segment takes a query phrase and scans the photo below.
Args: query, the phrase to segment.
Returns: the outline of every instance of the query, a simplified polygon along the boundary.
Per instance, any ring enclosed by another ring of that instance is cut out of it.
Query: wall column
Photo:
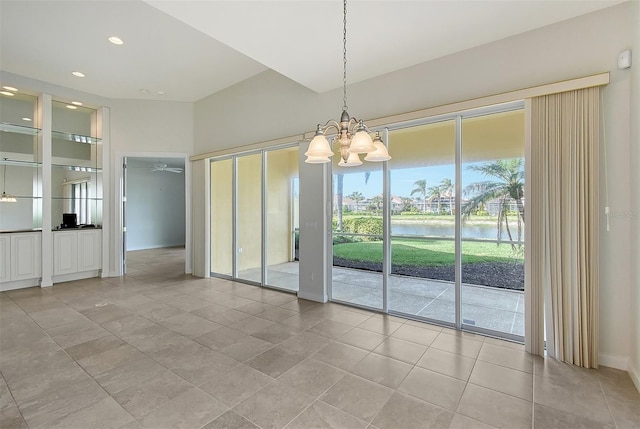
[[[308,150],[309,142],[301,142],[299,153],[300,189],[300,227],[299,250],[300,255],[299,270],[299,289],[298,296],[303,299],[324,302],[328,301],[328,288],[330,284],[331,268],[329,261],[331,234],[330,224],[327,219],[331,219],[331,203],[330,164],[306,164],[304,153]]]

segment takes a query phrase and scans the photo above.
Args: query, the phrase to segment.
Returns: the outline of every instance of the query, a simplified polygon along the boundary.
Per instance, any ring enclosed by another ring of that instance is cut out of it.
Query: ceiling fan
[[[162,171],[174,173],[182,173],[184,169],[177,167],[170,167],[165,163],[157,163],[149,170],[153,172],[156,171]]]

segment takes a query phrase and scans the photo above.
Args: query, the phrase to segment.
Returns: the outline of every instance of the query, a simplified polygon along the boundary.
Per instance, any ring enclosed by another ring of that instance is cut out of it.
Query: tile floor
[[[396,428],[640,428],[640,395],[625,372],[611,369],[587,370],[526,354],[519,345],[334,304],[319,304],[297,299],[294,295],[218,279],[202,279],[180,274],[184,266],[180,248],[130,253],[128,275],[122,278],[93,279],[60,284],[48,289],[33,288],[0,294],[0,428],[99,428]]]
[[[466,324],[503,333],[524,337],[524,295],[522,291],[502,289],[462,283],[462,317]],[[389,307],[392,311],[420,317],[454,323],[455,285],[451,282],[395,275],[391,275],[389,285]],[[333,300],[374,308],[383,308],[382,273],[338,267],[332,267],[332,296]],[[298,291],[298,262],[289,262],[270,266],[267,273],[267,284],[283,289],[293,291]],[[262,274],[258,268],[239,272],[239,278],[260,282]]]

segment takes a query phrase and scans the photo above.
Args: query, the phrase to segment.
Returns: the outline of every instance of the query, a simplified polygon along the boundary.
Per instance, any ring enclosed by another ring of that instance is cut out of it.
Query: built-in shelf
[[[27,126],[12,124],[0,122],[0,131],[23,135],[36,136],[42,131],[38,128],[36,128]]]
[[[63,169],[68,171],[79,172],[83,172],[98,173],[102,172],[102,168],[73,165],[61,164],[51,163],[52,167],[55,168]]]
[[[82,144],[97,144],[101,142],[100,138],[85,135],[70,133],[59,131],[52,131],[52,139],[56,140],[60,140],[72,142]]]
[[[108,156],[108,133],[103,141],[103,124],[108,122],[108,108],[91,108],[84,106],[69,107],[69,103],[55,100],[48,94],[31,95],[18,91],[11,97],[1,96],[0,128],[0,187],[16,197],[16,203],[0,204],[0,227],[3,255],[27,254],[33,249],[40,267],[40,260],[46,261],[41,272],[35,268],[25,273],[12,271],[0,280],[0,290],[36,285],[49,286],[53,283],[100,275],[103,266],[108,266],[107,245],[103,239],[102,220],[106,203],[103,199],[104,174],[102,167]],[[76,213],[78,224],[92,224],[96,226],[74,229],[58,229],[66,213]],[[65,266],[71,250],[77,253],[69,260],[74,267],[69,271]]]
[[[28,161],[12,159],[7,159],[1,158],[0,161],[0,165],[12,166],[23,167],[30,167],[37,168],[41,167],[41,163],[36,161]]]

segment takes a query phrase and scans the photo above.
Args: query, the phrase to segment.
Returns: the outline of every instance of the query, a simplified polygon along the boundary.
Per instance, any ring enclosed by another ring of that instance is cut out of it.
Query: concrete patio
[[[519,336],[524,336],[524,293],[519,291],[467,284],[462,284],[462,319],[465,324]],[[391,275],[389,290],[389,310],[415,316],[454,323],[455,291],[453,282],[410,277]],[[333,267],[332,292],[332,299],[343,302],[382,309],[382,273],[337,267]],[[294,262],[269,266],[266,284],[291,291],[298,291],[298,264]],[[247,279],[260,278],[252,270],[239,273],[241,278]]]

